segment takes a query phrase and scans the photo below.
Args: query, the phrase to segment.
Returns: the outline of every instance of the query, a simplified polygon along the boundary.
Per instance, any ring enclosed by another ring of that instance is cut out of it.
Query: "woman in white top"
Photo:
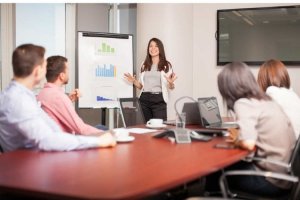
[[[138,82],[135,75],[133,76],[129,73],[125,73],[124,78],[131,83],[137,88],[141,90],[139,97],[146,122],[147,121],[152,118],[159,118],[165,120],[167,119],[167,106],[169,91],[174,89],[174,81],[178,78],[173,71],[171,63],[168,61],[166,59],[163,43],[157,38],[151,38],[148,44],[147,51],[147,55],[143,64],[141,68],[141,72],[140,77]]]
[[[260,67],[258,75],[258,83],[262,90],[266,92],[271,98],[279,104],[289,118],[292,124],[296,137],[298,138],[300,131],[300,98],[293,90],[290,86],[290,78],[287,70],[285,66],[281,61],[272,59],[267,61]]]

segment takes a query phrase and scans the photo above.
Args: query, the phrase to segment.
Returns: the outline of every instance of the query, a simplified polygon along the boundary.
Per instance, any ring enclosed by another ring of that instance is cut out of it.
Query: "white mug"
[[[161,126],[163,124],[163,120],[161,119],[150,119],[147,123],[147,125],[154,126]]]
[[[115,137],[118,138],[127,138],[129,135],[129,131],[128,130],[123,128],[118,128],[120,129],[116,129],[112,130],[115,132]]]

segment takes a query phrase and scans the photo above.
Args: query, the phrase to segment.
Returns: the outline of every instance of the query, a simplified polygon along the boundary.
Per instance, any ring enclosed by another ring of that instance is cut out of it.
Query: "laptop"
[[[238,126],[238,124],[234,122],[222,122],[222,118],[220,114],[218,103],[216,97],[207,97],[203,98],[198,98],[198,104],[201,118],[201,122],[204,127],[208,128],[212,128],[216,129],[221,128],[219,129],[237,128]]]
[[[184,104],[181,112],[185,112],[186,114],[186,125],[190,125],[194,124],[201,125],[201,119],[198,104],[198,102],[188,102],[184,103]],[[175,120],[168,120],[163,122],[165,123],[163,124],[172,125],[176,125]]]

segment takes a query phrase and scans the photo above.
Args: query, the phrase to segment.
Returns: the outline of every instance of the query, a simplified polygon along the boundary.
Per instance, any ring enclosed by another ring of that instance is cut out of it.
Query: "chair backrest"
[[[298,138],[293,151],[290,162],[291,166],[291,174],[298,177],[300,180],[300,137]],[[298,180],[298,183],[294,184],[294,185],[291,192],[289,200],[299,200],[300,198],[300,183]]]
[[[121,111],[121,114],[124,125],[124,127],[132,126],[136,125],[145,124],[145,120],[143,112],[138,98],[119,98],[120,107]]]
[[[290,161],[291,169],[291,173],[296,176],[300,178],[300,137],[298,138],[293,151]]]

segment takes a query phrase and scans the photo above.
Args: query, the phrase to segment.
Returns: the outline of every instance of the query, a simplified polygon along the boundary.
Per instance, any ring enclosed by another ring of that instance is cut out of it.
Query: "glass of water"
[[[184,112],[180,113],[179,112],[176,116],[176,128],[185,128],[186,122],[186,113]]]

